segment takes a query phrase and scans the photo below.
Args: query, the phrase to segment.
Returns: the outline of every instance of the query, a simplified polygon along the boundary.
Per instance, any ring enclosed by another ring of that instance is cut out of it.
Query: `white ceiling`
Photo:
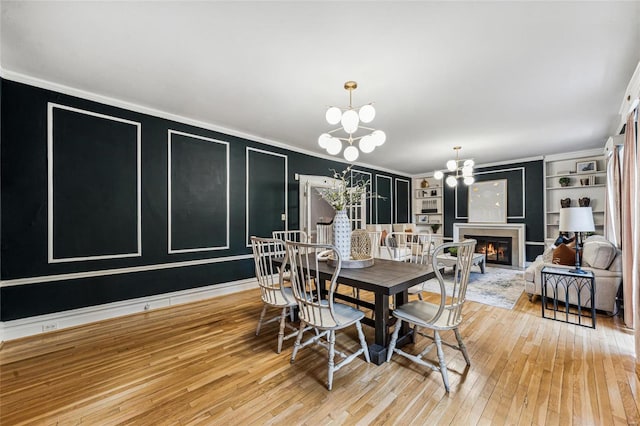
[[[627,85],[640,58],[640,2],[312,2],[308,1],[286,2],[16,2],[2,0],[0,64],[4,76],[27,76],[200,121],[246,135],[322,154],[317,135],[331,129],[323,117],[327,105],[348,106],[348,92],[343,89],[343,82],[356,79],[360,87],[354,92],[354,105],[375,102],[377,115],[372,125],[387,132],[387,143],[370,154],[362,154],[357,162],[413,175],[441,168],[453,155],[453,146],[462,145],[461,156],[482,164],[601,147],[620,123],[619,110]]]

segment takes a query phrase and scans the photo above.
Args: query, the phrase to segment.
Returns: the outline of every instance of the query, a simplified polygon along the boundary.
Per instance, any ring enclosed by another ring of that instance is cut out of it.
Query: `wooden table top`
[[[375,258],[373,266],[362,268],[342,268],[339,274],[338,283],[344,284],[386,295],[394,295],[416,285],[435,277],[435,273],[430,265],[425,265]],[[318,268],[321,273],[329,274],[333,273],[333,268],[324,262],[318,262]]]

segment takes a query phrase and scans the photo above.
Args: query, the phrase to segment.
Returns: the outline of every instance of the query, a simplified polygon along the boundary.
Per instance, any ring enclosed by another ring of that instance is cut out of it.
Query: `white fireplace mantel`
[[[476,230],[489,231],[493,230],[506,231],[512,234],[512,239],[514,237],[513,246],[517,248],[517,257],[514,261],[514,266],[525,267],[525,224],[509,223],[453,223],[453,241],[460,241],[460,231],[462,230],[468,232],[471,230]]]

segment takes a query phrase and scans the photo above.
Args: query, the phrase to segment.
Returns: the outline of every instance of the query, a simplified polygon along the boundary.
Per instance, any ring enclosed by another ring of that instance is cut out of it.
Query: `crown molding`
[[[225,127],[212,123],[200,121],[183,116],[107,96],[57,83],[9,70],[0,67],[0,76],[4,79],[62,93],[111,106],[125,109],[194,126],[228,135],[303,154],[332,161],[373,169],[406,177],[411,177],[408,173],[360,162],[349,163],[337,157],[326,155],[273,140],[234,129]]]

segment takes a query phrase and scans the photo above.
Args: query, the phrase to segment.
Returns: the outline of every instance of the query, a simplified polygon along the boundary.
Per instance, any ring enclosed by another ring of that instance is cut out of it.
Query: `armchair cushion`
[[[608,269],[616,256],[617,250],[613,244],[604,238],[599,236],[594,236],[587,239],[584,244],[583,249],[582,261],[587,266],[600,269]]]

